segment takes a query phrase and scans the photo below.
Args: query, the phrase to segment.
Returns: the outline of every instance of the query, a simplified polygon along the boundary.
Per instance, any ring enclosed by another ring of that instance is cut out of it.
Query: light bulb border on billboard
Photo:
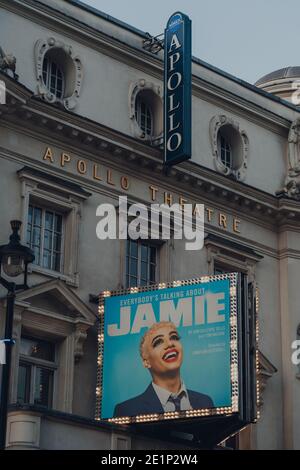
[[[238,281],[238,273],[225,273],[212,276],[205,276],[198,278],[188,280],[176,281],[141,287],[135,287],[114,291],[103,291],[99,297],[99,321],[98,344],[98,364],[96,394],[96,412],[95,419],[99,421],[108,422],[118,424],[128,424],[152,422],[159,422],[169,420],[191,420],[203,418],[239,415],[240,410],[239,355],[240,348],[238,330],[238,301],[237,297]],[[212,283],[229,279],[230,283],[229,295],[230,299],[230,358],[231,380],[231,406],[209,408],[205,409],[192,409],[187,411],[173,412],[166,412],[162,414],[146,414],[135,416],[128,416],[116,417],[105,419],[101,419],[101,406],[103,386],[104,344],[105,335],[104,332],[105,304],[105,299],[114,296],[130,296],[138,293],[164,289],[168,289],[185,286],[192,286],[196,284]],[[256,364],[256,374],[258,371],[258,361]]]

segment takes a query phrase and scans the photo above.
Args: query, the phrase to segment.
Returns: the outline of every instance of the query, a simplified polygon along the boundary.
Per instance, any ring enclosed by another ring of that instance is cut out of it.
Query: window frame
[[[37,40],[34,46],[35,70],[37,85],[37,95],[41,97],[48,103],[58,103],[68,110],[74,109],[77,105],[80,98],[81,88],[84,75],[84,68],[77,49],[61,39],[57,39],[52,35],[51,37],[47,36]],[[49,55],[51,59],[60,64],[64,74],[64,90],[62,98],[58,98],[50,92],[43,79],[43,62],[46,55]],[[57,52],[61,58],[57,60]]]
[[[256,271],[257,263],[263,259],[263,256],[248,248],[238,244],[234,241],[211,234],[208,234],[204,242],[207,252],[208,274],[211,275],[215,275],[216,270],[227,272],[240,272],[246,274],[250,282],[254,282],[256,277]]]
[[[245,130],[241,129],[241,123],[224,114],[220,114],[212,117],[209,124],[210,137],[212,152],[213,162],[216,170],[226,176],[230,176],[238,181],[245,181],[248,166],[249,144],[249,139]],[[221,135],[231,147],[231,166],[229,167],[221,156]]]
[[[52,343],[54,347],[54,361],[50,361],[43,359],[32,357],[25,354],[19,353],[18,371],[17,384],[17,400],[19,401],[18,395],[19,379],[19,372],[20,366],[30,367],[29,390],[29,397],[28,402],[24,400],[24,404],[28,404],[33,405],[42,406],[49,409],[52,409],[55,402],[55,396],[57,376],[59,366],[57,360],[57,347],[55,343]],[[52,384],[51,389],[48,393],[48,405],[35,404],[35,391],[37,376],[37,369],[39,368],[44,369],[52,373]],[[22,339],[27,339],[35,341],[40,339],[36,337],[30,337],[22,335],[20,339],[20,344],[22,341]],[[45,340],[50,343],[52,341]]]
[[[45,54],[43,61],[42,72],[42,76],[45,87],[49,90],[49,92],[53,94],[57,100],[63,100],[65,93],[65,75],[64,71],[56,61],[52,59],[49,55]],[[61,88],[59,91],[57,86],[58,78],[58,72],[61,76]],[[55,86],[53,90],[51,85],[52,77],[55,77]],[[56,74],[53,74],[52,71],[53,66],[57,67],[56,68]],[[45,64],[46,62],[46,66],[45,68]],[[46,72],[45,69],[46,68]]]
[[[47,282],[37,283],[29,289],[17,292],[16,297],[14,316],[14,336],[16,343],[12,351],[12,363],[16,365],[11,369],[10,392],[10,403],[16,403],[17,397],[18,374],[21,351],[26,352],[21,349],[20,341],[21,337],[33,338],[54,343],[56,351],[55,362],[58,366],[55,373],[53,395],[53,409],[71,414],[74,409],[74,385],[76,378],[76,366],[86,354],[84,347],[88,329],[94,327],[96,319],[95,314],[67,283],[56,277],[56,279],[48,279]],[[59,303],[54,302],[45,306],[42,297],[50,295],[59,301]],[[69,309],[77,314],[71,316],[66,313]],[[31,358],[32,363],[35,358]]]
[[[243,274],[248,274],[248,271],[240,265],[237,265],[234,261],[233,259],[232,263],[234,264],[230,265],[229,263],[225,264],[216,260],[214,264],[214,275],[219,275],[231,273],[236,272],[245,273]]]
[[[152,107],[144,100],[138,94],[135,101],[135,118],[137,123],[139,127],[145,135],[145,136],[149,137],[153,137],[154,133],[154,119]],[[150,120],[150,130],[148,131],[147,121],[148,117]],[[142,110],[142,106],[146,107],[145,108],[145,112],[143,114]],[[144,117],[144,123],[143,120],[143,115]],[[149,117],[147,114],[148,111]]]
[[[154,146],[161,146],[163,142],[163,90],[160,84],[148,81],[141,77],[140,79],[130,84],[128,97],[130,124],[132,135],[136,138],[146,142]],[[149,109],[152,116],[151,134],[150,134],[142,129],[140,124],[140,120],[137,115],[138,102],[144,102]]]
[[[219,143],[220,153],[220,157],[221,161],[225,167],[231,170],[233,169],[233,155],[232,148],[230,144],[227,139],[223,136],[221,132],[220,131],[219,137],[220,141]]]
[[[27,239],[28,213],[30,204],[47,208],[64,216],[64,240],[68,240],[68,243],[64,243],[62,258],[62,263],[61,272],[48,269],[32,263],[28,266],[28,273],[35,273],[54,278],[63,280],[69,285],[73,287],[79,287],[79,250],[80,221],[83,203],[92,195],[80,187],[76,188],[71,188],[66,185],[65,181],[58,178],[51,180],[47,179],[48,175],[39,170],[33,170],[27,167],[25,167],[17,172],[21,183],[22,216],[21,237],[22,244],[27,245]]]
[[[134,287],[138,287],[142,286],[141,281],[141,266],[143,261],[141,253],[142,251],[142,246],[145,246],[150,249],[148,253],[147,267],[148,273],[148,280],[145,285],[150,285],[154,284],[158,282],[159,255],[159,250],[160,246],[154,243],[150,243],[146,240],[142,240],[140,239],[136,240],[126,239],[125,256],[125,284],[126,288]],[[130,274],[131,270],[127,268],[130,267],[130,259],[132,258],[130,250],[128,254],[128,244],[130,248],[130,243],[136,243],[138,251],[137,252],[137,258],[135,258],[137,261],[137,276],[133,276]],[[152,282],[150,279],[151,275],[151,265],[155,264],[155,278]],[[155,249],[155,263],[151,263],[151,249]],[[130,278],[135,277],[137,278],[137,282],[136,286],[130,285]]]
[[[40,209],[42,213],[41,216],[40,237],[39,256],[40,258],[39,263],[32,263],[36,266],[58,273],[62,273],[64,264],[65,237],[65,214],[56,210],[47,207],[29,200],[27,216],[26,239],[28,234],[29,220],[29,211],[31,206],[34,209]],[[46,212],[52,212],[54,219],[56,215],[61,216],[61,235],[60,250],[59,271],[53,267],[53,260],[56,250],[53,249],[54,245],[54,236],[56,232],[53,226],[53,230],[51,230],[52,236],[51,245],[52,247],[50,252],[51,254],[51,268],[43,265],[44,247],[44,237],[46,229]],[[34,246],[27,241],[27,245],[34,251]],[[32,221],[31,228],[31,232],[33,232],[34,223]]]

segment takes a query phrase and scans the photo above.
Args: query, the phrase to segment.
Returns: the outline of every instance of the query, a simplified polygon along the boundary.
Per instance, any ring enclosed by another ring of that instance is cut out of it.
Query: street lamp
[[[6,439],[7,415],[8,407],[9,385],[11,362],[11,358],[13,339],[12,340],[13,326],[14,304],[17,289],[28,289],[27,282],[27,278],[28,264],[34,261],[35,257],[32,251],[29,247],[23,246],[20,242],[19,232],[22,222],[14,219],[11,223],[12,233],[8,244],[0,246],[0,284],[7,289],[6,319],[5,324],[6,356],[6,363],[3,367],[1,386],[0,421],[0,449],[5,449]],[[24,273],[23,284],[18,284],[9,281],[2,277],[2,272],[11,279]]]

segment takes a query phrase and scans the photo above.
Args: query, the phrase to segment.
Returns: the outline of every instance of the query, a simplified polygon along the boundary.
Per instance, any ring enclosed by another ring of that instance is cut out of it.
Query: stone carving
[[[210,122],[210,136],[215,167],[218,171],[228,176],[232,176],[236,179],[242,181],[245,177],[246,173],[249,144],[249,140],[245,131],[240,129],[239,123],[230,118],[225,115],[217,115],[212,118]],[[234,144],[232,149],[233,155],[233,166],[230,168],[222,163],[218,140],[218,134],[223,127],[232,132]]]
[[[288,172],[285,183],[285,186],[282,192],[287,196],[300,201],[300,118],[299,118],[293,122],[290,129],[288,139]]]
[[[299,118],[293,122],[290,129],[288,138],[289,148],[289,170],[290,170],[296,173],[300,173],[300,138],[299,140],[300,134],[300,120]]]
[[[41,39],[36,42],[34,51],[36,66],[36,73],[38,93],[41,96],[49,103],[61,103],[67,110],[72,109],[76,106],[80,93],[83,75],[82,64],[80,58],[74,54],[72,46],[70,46],[61,41],[52,37],[47,39]],[[54,49],[64,55],[64,70],[66,89],[63,98],[57,98],[46,86],[43,79],[43,63],[46,53]]]
[[[259,389],[258,398],[258,407],[261,411],[261,409],[264,403],[263,396],[268,382],[270,378],[272,378],[278,371],[277,369],[263,353],[259,350],[258,353],[259,368],[258,377]]]
[[[16,73],[16,58],[11,54],[5,54],[2,48],[0,46],[0,70],[6,73],[11,76],[15,79],[18,79],[18,75]]]
[[[74,358],[76,363],[80,362],[79,361],[83,356],[84,355],[83,348],[84,343],[87,337],[87,325],[77,324],[75,333],[74,337],[75,341],[74,350]]]
[[[145,80],[145,79],[141,79],[136,82],[131,84],[129,91],[129,115],[131,122],[131,128],[133,136],[140,139],[147,141],[154,145],[158,145],[162,142],[163,134],[162,107],[162,91],[161,86]],[[151,97],[151,107],[153,111],[154,128],[153,131],[154,131],[152,136],[146,135],[139,126],[135,118],[135,105],[138,94],[142,92],[148,92]]]

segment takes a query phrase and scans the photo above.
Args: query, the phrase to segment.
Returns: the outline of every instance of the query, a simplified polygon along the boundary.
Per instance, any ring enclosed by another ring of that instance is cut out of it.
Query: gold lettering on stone
[[[105,170],[106,172],[106,183],[112,186],[116,186],[114,178],[113,170],[110,169],[102,170],[102,166],[98,164],[92,164],[83,159],[79,159],[76,166],[77,172],[82,175],[86,174],[90,164],[92,170],[88,172],[93,179],[99,181],[105,180]],[[240,233],[240,225],[242,221],[235,216],[223,213],[209,207],[205,207],[206,215],[206,219],[208,223],[212,223],[214,220],[214,214],[216,214],[216,222],[218,221],[219,226],[226,230],[230,227],[234,233]],[[182,196],[176,195],[170,192],[162,191],[164,196],[164,204],[171,206],[174,200],[178,200],[179,205],[183,211],[185,206],[189,201]],[[126,191],[131,187],[131,181],[129,177],[121,174],[118,180],[119,187]],[[60,160],[58,160],[61,167],[68,167],[67,164],[71,162],[73,158],[69,153],[62,151],[60,155]],[[51,147],[47,146],[43,155],[43,160],[55,163],[54,154]],[[150,198],[152,202],[156,201],[161,189],[153,185],[149,185],[150,194]],[[199,211],[198,204],[193,203],[193,215],[201,215]]]
[[[239,225],[241,222],[240,220],[235,217],[234,216],[233,223],[233,231],[236,233],[240,233],[239,226]]]
[[[130,185],[128,177],[124,176],[122,176],[120,180],[121,188],[125,190],[128,190]]]
[[[199,215],[197,216],[201,217],[201,214],[199,209],[198,204],[194,204],[193,211],[193,216]]]
[[[154,201],[156,200],[156,194],[158,190],[159,189],[151,185],[149,187],[151,196],[151,200]]]
[[[65,163],[69,163],[71,160],[71,159],[70,155],[67,154],[63,152],[61,155],[61,166],[64,167],[65,165]]]
[[[54,160],[51,148],[49,147],[47,147],[45,152],[44,155],[43,160],[48,160],[52,162],[50,163],[54,163]]]
[[[221,213],[219,213],[219,226],[224,227],[222,228],[227,229],[227,216],[225,214]]]
[[[184,210],[184,206],[187,202],[187,200],[180,196],[179,199],[179,205],[180,205],[182,210]]]
[[[212,218],[212,217],[214,210],[209,208],[205,208],[205,209],[207,212],[207,218],[208,222],[211,222]]]
[[[164,204],[166,204],[170,206],[172,205],[172,203],[173,199],[172,194],[165,192],[164,193]]]
[[[85,174],[87,171],[87,166],[85,161],[83,160],[78,160],[77,165],[77,169],[80,174]]]
[[[98,173],[99,169],[99,165],[95,164],[93,166],[93,179],[101,181],[102,179]]]
[[[112,180],[112,172],[111,170],[107,170],[107,183],[113,186],[115,186],[115,184]]]

